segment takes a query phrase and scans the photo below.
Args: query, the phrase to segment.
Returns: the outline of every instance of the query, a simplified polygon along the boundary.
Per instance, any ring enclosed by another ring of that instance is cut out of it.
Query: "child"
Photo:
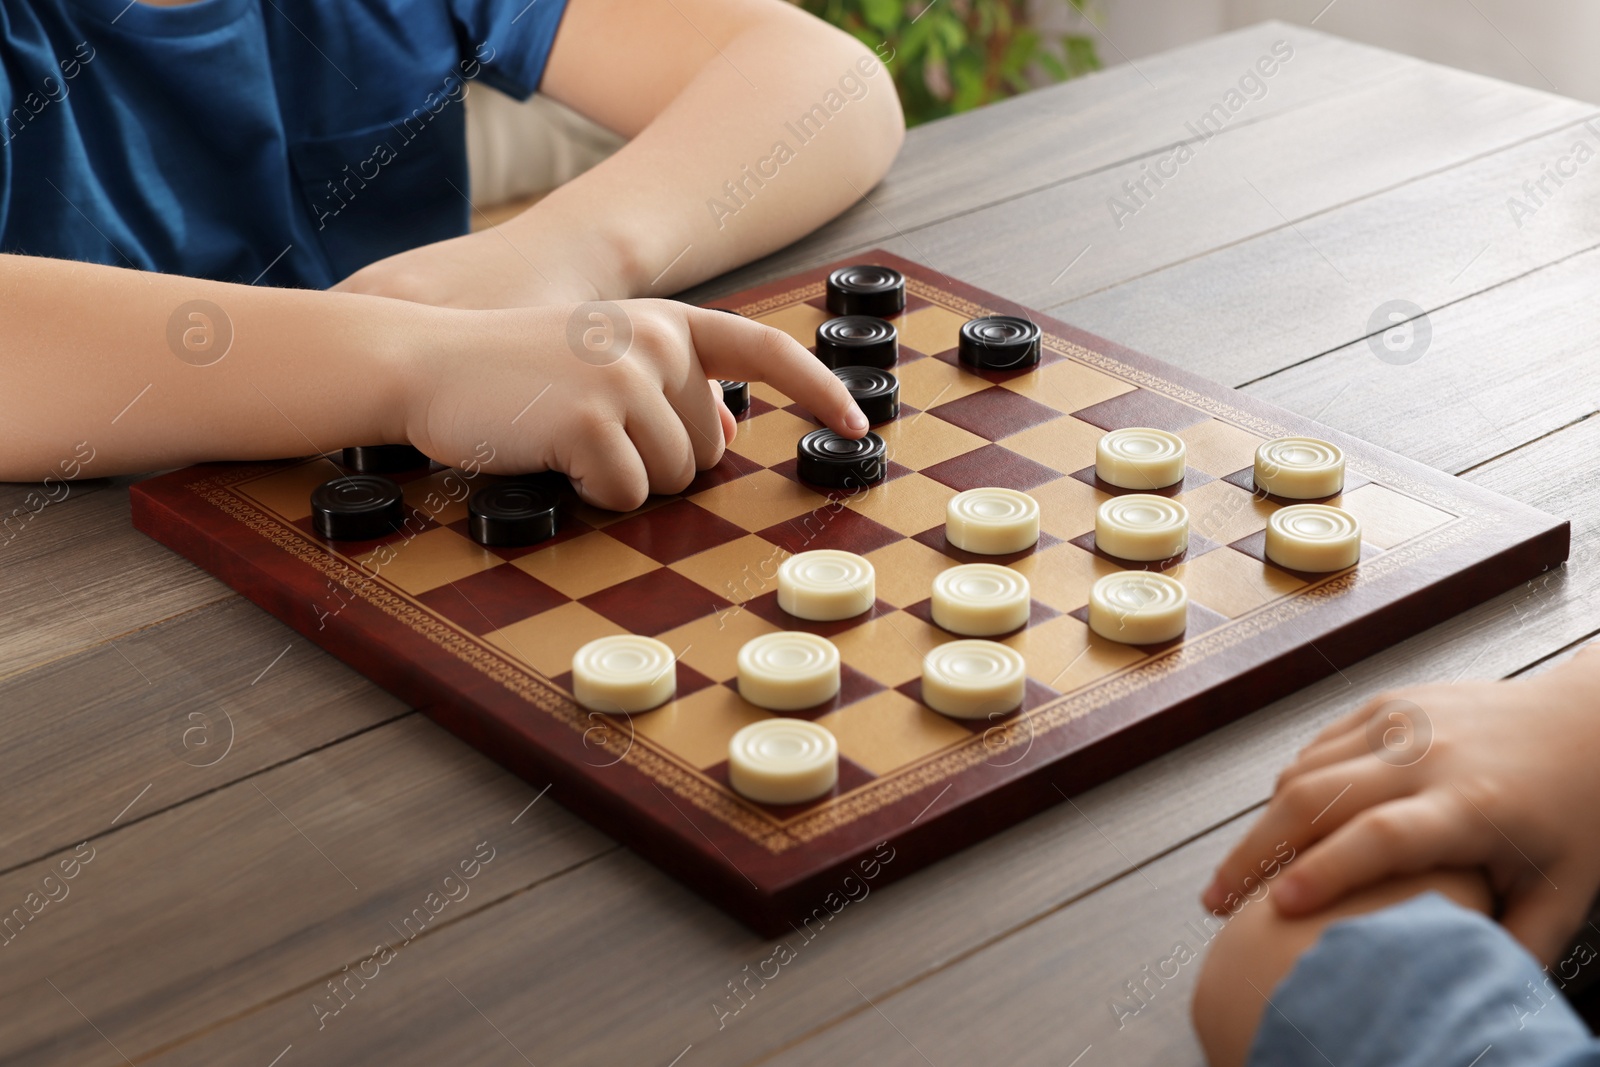
[[[752,322],[657,299],[787,244],[845,208],[882,177],[904,134],[891,80],[870,50],[781,0],[349,0],[206,0],[184,3],[107,0],[7,0],[0,41],[5,148],[0,158],[0,332],[7,354],[0,361],[0,480],[57,476],[84,441],[93,449],[92,476],[204,461],[292,456],[357,444],[409,442],[446,464],[492,444],[499,473],[561,469],[592,504],[628,510],[651,492],[674,492],[718,458],[735,427],[708,378],[769,380],[839,432],[858,438],[868,426],[839,382],[787,336]],[[478,79],[520,98],[538,90],[630,139],[615,155],[499,228],[470,235],[461,99]]]
[[[1213,945],[1194,1003],[1196,1026],[1214,1064],[1242,1063],[1254,1034],[1250,1064],[1332,1061],[1341,1065],[1469,1062],[1492,1044],[1499,1063],[1600,1063],[1600,1047],[1553,989],[1595,958],[1560,961],[1557,979],[1539,964],[1554,964],[1585,917],[1600,885],[1600,776],[1593,774],[1592,755],[1600,748],[1600,645],[1594,643],[1557,668],[1515,681],[1419,687],[1380,697],[1324,731],[1283,774],[1265,814],[1223,863],[1203,899],[1208,908],[1224,907],[1257,858],[1284,841],[1299,852],[1260,904],[1245,907]]]

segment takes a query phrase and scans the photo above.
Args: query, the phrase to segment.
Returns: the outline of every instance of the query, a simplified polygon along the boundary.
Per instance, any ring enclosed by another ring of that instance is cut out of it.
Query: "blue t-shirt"
[[[1561,985],[1595,962],[1598,954],[1585,943],[1547,972],[1495,922],[1431,892],[1389,908],[1331,925],[1272,993],[1250,1054],[1247,1067],[1300,1067],[1330,1063],[1342,1067],[1600,1067],[1600,1046],[1559,992]]]
[[[203,0],[167,8],[119,0],[0,0],[0,251],[80,260],[239,282],[324,288],[377,258],[467,232],[470,210],[462,98],[476,80],[525,99],[540,83],[566,0]]]

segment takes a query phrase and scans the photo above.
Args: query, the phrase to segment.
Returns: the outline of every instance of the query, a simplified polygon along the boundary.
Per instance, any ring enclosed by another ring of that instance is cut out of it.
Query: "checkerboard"
[[[902,415],[880,429],[892,458],[886,481],[857,494],[819,492],[796,479],[796,442],[818,423],[782,394],[758,383],[725,458],[676,497],[653,498],[632,514],[605,513],[569,498],[555,539],[524,549],[483,548],[467,535],[466,495],[492,477],[436,467],[400,476],[411,517],[405,530],[376,542],[329,543],[311,529],[309,492],[341,470],[330,456],[272,464],[194,467],[134,487],[134,524],[219,576],[329,650],[532,781],[556,783],[553,795],[764,931],[811,913],[863,857],[888,840],[897,858],[883,870],[895,878],[1562,562],[1567,552],[1567,524],[880,251],[854,260],[893,266],[907,275],[907,309],[898,318]],[[839,740],[840,783],[830,796],[782,809],[746,801],[727,786],[727,741],[744,725],[771,715],[737,696],[735,654],[745,640],[787,628],[829,637],[843,654],[842,691],[827,705],[792,714],[824,724]],[[958,721],[930,711],[918,699],[921,658],[949,635],[931,621],[930,582],[944,567],[981,560],[1012,566],[1029,578],[1034,600],[1029,625],[1001,640],[1023,654],[1030,674],[1023,708],[993,721]],[[1292,434],[1331,439],[1346,451],[1350,475],[1335,503],[1360,519],[1365,544],[1359,566],[1333,575],[1291,573],[1264,560],[1265,520],[1283,501],[1254,490],[1251,460],[1263,440]],[[1095,478],[1095,443],[1105,431],[1134,425],[1170,430],[1187,442],[1187,477],[1164,492],[1187,505],[1193,529],[1187,553],[1139,566],[1100,553],[1093,536],[1096,506],[1121,490]],[[677,699],[661,709],[630,716],[586,712],[570,700],[570,657],[585,641],[626,630],[662,639],[677,653]],[[1087,592],[1096,578],[1127,566],[1155,567],[1182,581],[1191,596],[1186,634],[1164,645],[1135,647],[1104,640],[1086,627]],[[852,550],[875,564],[878,600],[871,613],[834,623],[798,621],[777,606],[776,567],[789,554],[815,547]],[[1010,557],[974,557],[945,542],[944,507],[954,493],[982,485],[1023,489],[1040,502],[1042,534],[1036,547]],[[972,372],[955,358],[959,326],[979,314],[1025,314],[1044,329],[1042,362],[1022,372]],[[824,277],[834,264],[718,302],[811,344],[824,310]]]

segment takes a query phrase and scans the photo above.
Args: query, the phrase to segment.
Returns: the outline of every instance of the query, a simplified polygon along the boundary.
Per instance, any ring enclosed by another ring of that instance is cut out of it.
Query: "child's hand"
[[[1282,774],[1265,814],[1221,866],[1202,900],[1209,909],[1221,908],[1277,843],[1286,841],[1302,853],[1278,880],[1272,898],[1285,916],[1309,915],[1355,890],[1388,878],[1442,868],[1484,867],[1504,905],[1503,923],[1534,955],[1547,960],[1557,955],[1587,913],[1600,877],[1600,646],[1593,646],[1559,668],[1525,680],[1416,687],[1379,697],[1323,731]]]
[[[626,511],[642,505],[648,493],[678,493],[703,469],[717,464],[736,427],[712,378],[769,382],[839,433],[856,439],[867,430],[867,421],[837,377],[787,334],[747,319],[661,299],[618,303],[499,311],[431,311],[421,318],[437,324],[441,332],[423,337],[421,352],[407,360],[401,378],[406,423],[395,432],[440,462],[458,465],[473,456],[491,473],[565,472],[582,498],[599,507]]]

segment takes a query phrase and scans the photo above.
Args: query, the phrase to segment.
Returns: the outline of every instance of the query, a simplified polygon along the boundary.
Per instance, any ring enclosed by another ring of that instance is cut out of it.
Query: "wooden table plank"
[[[993,107],[948,118],[913,129],[890,175],[860,203],[800,242],[688,294],[690,300],[732,291],[841,256],[850,249],[868,247],[917,228],[1166,151],[1190,135],[1184,126],[1218,101],[1279,40],[1289,41],[1295,57],[1273,75],[1266,96],[1245,106],[1224,128],[1224,138],[1257,123],[1427,65],[1420,61],[1275,20],[1261,23],[1124,65],[1006,101],[999,112]]]
[[[125,479],[115,484],[99,480],[71,486],[66,498],[33,511],[29,495],[42,490],[34,486],[0,486],[0,515],[23,507],[31,517],[13,527],[16,536],[0,547],[0,590],[8,609],[0,619],[0,678],[114,638],[160,619],[167,618],[234,595],[227,587],[158,544],[131,531]],[[136,672],[130,670],[127,677],[139,682]]]
[[[167,625],[149,628],[0,682],[0,782],[0,855],[7,870],[101,833],[125,803],[118,825],[130,823],[272,766],[413,712],[252,604],[238,597],[180,616]]]
[[[1206,877],[1251,821],[1244,817],[1125,875],[1095,895],[1049,915],[978,954],[952,964],[911,987],[885,996],[860,996],[849,1018],[763,1062],[775,1067],[852,1061],[894,1067],[996,1062],[1061,1067],[1082,1056],[1082,1062],[1200,1067],[1205,1063],[1188,1021],[1188,1006],[1199,971],[1198,959],[1177,954],[1179,944],[1198,956],[1214,933],[1197,898]]]
[[[1217,258],[1263,234],[1283,232],[1316,255],[1315,269],[1296,269],[1295,279],[1320,293],[1361,287],[1375,267],[1387,267],[1390,238],[1382,231],[1356,229],[1343,221],[1369,198],[1388,199],[1409,184],[1449,180],[1476,191],[1481,180],[1502,200],[1495,205],[1504,220],[1506,191],[1551,158],[1554,145],[1570,146],[1576,121],[1596,114],[1593,106],[1529,90],[1516,90],[1448,68],[1419,66],[1199,144],[1187,164],[1167,163],[1174,176],[1155,187],[1149,159],[1127,163],[951,220],[903,232],[904,242],[932,264],[971,260],[973,248],[988,253],[962,272],[968,282],[1073,321],[1080,297],[1197,259]],[[1453,264],[1437,270],[1445,284],[1489,239],[1476,228],[1432,233],[1419,247]],[[1248,360],[1235,356],[1258,376],[1282,365],[1283,347],[1267,353],[1252,345]],[[1514,156],[1512,175],[1470,164]],[[1209,318],[1221,309],[1214,303],[1196,302],[1183,316]],[[1139,329],[1150,330],[1138,305],[1118,304]],[[1235,279],[1195,268],[1220,289]],[[1433,214],[1461,208],[1460,199],[1427,206]],[[1304,220],[1325,213],[1328,217],[1314,234]],[[1537,151],[1512,151],[1530,138],[1541,138]],[[1431,106],[1395,107],[1395,100],[1428,100]],[[1262,272],[1259,266],[1239,272],[1241,282]],[[1229,381],[1234,366],[1224,362],[1220,375]],[[1568,131],[1549,144],[1542,140],[1564,127]],[[1214,325],[1206,336],[1232,334]],[[1136,334],[1124,342],[1140,348]]]
[[[1383,361],[1364,341],[1349,345],[1250,386],[1248,392],[1282,403],[1288,399],[1326,409],[1322,417],[1361,437],[1446,470],[1461,470],[1600,410],[1600,345],[1592,326],[1600,312],[1600,250],[1591,250],[1493,289],[1476,298],[1430,312],[1431,346],[1416,362],[1400,366]],[[1433,430],[1445,420],[1472,429],[1467,447],[1438,440]]]
[[[230,1048],[272,1053],[292,1043],[332,1062],[364,1049],[406,1050],[423,1059],[445,1048],[460,1049],[460,1062],[487,1062],[500,1053],[483,1040],[481,1017],[463,1004],[441,1003],[440,974],[447,975],[536,1062],[666,1062],[692,1042],[697,1063],[739,1063],[781,1048],[858,1009],[860,997],[838,978],[842,973],[874,1000],[1070,905],[1104,883],[1261,803],[1282,763],[1316,729],[1357,702],[1390,687],[1444,677],[1491,677],[1518,671],[1593,631],[1596,622],[1587,604],[1600,588],[1600,494],[1591,493],[1577,516],[1575,564],[1408,641],[1078,798],[847,908],[722,1030],[711,1004],[734,981],[773,950],[629,853],[618,852],[416,944],[425,965],[408,968],[371,997],[373,1011],[340,1019],[338,1032],[318,1033],[309,1007],[290,997],[174,1049],[164,1063],[227,1062]],[[1578,484],[1600,484],[1600,420],[1590,420],[1474,472],[1473,480],[1548,507]],[[581,1018],[579,1005],[607,1000],[637,1005],[625,1030]],[[1047,1018],[1050,1008],[1011,972],[995,968],[988,979]],[[1584,455],[1587,464],[1572,476],[1553,473],[1552,456]],[[391,1021],[401,1015],[424,1019],[401,1046]],[[530,960],[582,960],[579,969],[535,967]]]
[[[412,966],[405,936],[430,936],[486,905],[616,849],[614,844],[551,802],[532,804],[537,792],[417,715],[205,794],[197,800],[92,839],[92,859],[29,921],[9,933],[0,980],[0,1059],[12,1064],[121,1063],[121,1053],[140,1058],[174,1038],[241,1013],[273,996],[293,1004],[296,1021],[320,1018],[309,1006],[347,966],[388,977],[389,963],[360,967],[380,943],[393,945],[400,973]],[[0,903],[22,907],[30,892],[52,891],[44,880],[69,852],[0,877]],[[108,823],[125,800],[121,793],[105,797],[103,818]],[[476,878],[464,879],[458,865],[477,858]]]
[[[1330,352],[1367,335],[1369,317],[1380,304],[1396,298],[1409,299],[1430,312],[1600,245],[1600,164],[1584,170],[1519,229],[1506,206],[1511,195],[1581,138],[1596,142],[1585,126],[1578,124],[1320,215],[1295,218],[1293,230],[1285,227],[1052,308],[1052,312],[1084,328],[1225,381],[1242,383],[1317,353]]]

